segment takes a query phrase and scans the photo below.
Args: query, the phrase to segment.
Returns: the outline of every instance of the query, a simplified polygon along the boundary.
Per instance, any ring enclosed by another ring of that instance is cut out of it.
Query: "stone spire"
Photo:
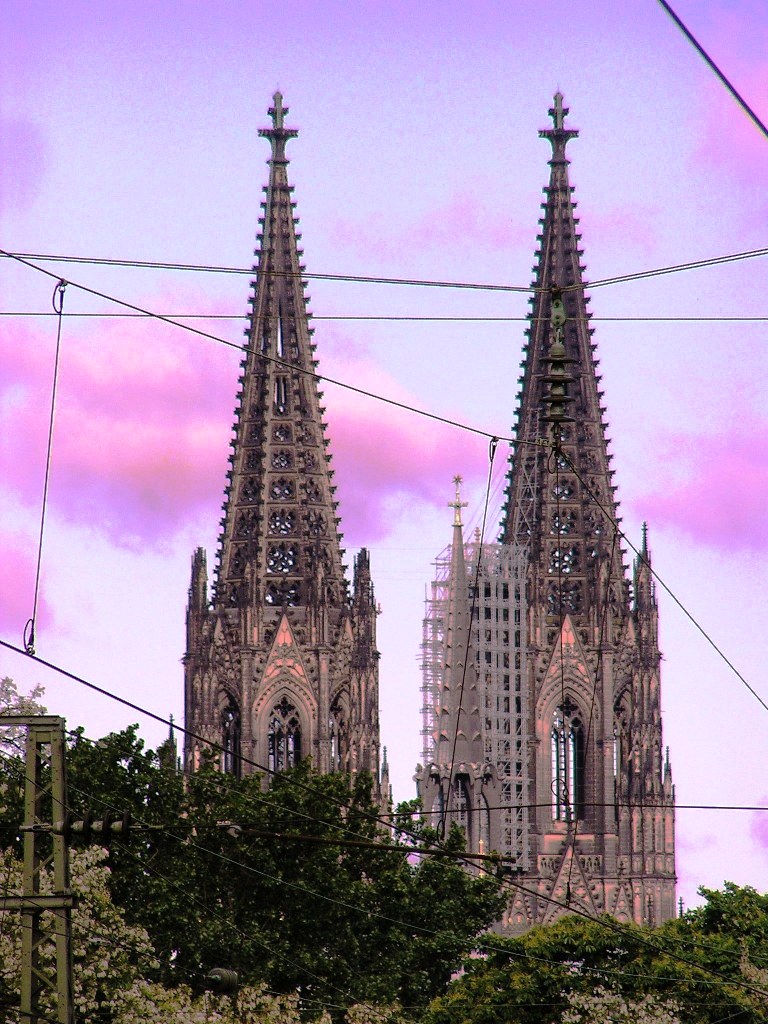
[[[347,592],[334,495],[320,390],[313,374],[316,364],[303,281],[292,189],[288,183],[285,144],[298,133],[283,126],[287,110],[278,91],[269,110],[274,125],[258,132],[272,143],[269,183],[265,188],[251,320],[236,412],[233,447],[216,572],[216,600],[224,605],[242,607],[264,603],[273,607],[306,607],[311,600],[338,604]]]
[[[455,476],[455,499],[448,505],[454,509],[453,532],[447,604],[446,629],[446,654],[441,693],[439,734],[437,751],[440,764],[461,763],[483,760],[480,745],[480,722],[478,702],[476,658],[471,643],[471,624],[469,596],[461,515],[461,509],[468,504],[461,501],[461,476]]]
[[[528,803],[536,809],[531,816],[527,883],[544,897],[539,904],[515,896],[506,921],[514,931],[549,920],[563,912],[552,899],[592,914],[607,912],[625,920],[659,923],[675,915],[674,802],[670,768],[662,763],[658,629],[646,533],[634,575],[634,604],[621,549],[604,409],[584,287],[582,252],[565,147],[579,133],[565,126],[568,110],[557,92],[551,109],[552,127],[539,133],[552,147],[534,271],[534,291],[519,391],[514,447],[510,467],[501,540],[525,551],[526,694],[529,708]]]
[[[429,820],[444,832],[454,822],[465,830],[467,847],[470,852],[487,852],[492,848],[499,848],[498,837],[492,832],[489,808],[499,802],[496,774],[484,761],[476,650],[472,638],[472,620],[461,512],[466,503],[461,500],[461,476],[455,476],[455,499],[448,504],[454,511],[452,545],[445,606],[445,637],[433,762],[419,769],[416,777],[417,791],[425,809],[433,816]]]
[[[578,131],[564,127],[567,109],[559,92],[549,113],[554,126],[538,133],[551,142],[550,178],[545,193],[533,281],[534,293],[523,363],[516,419],[516,441],[511,459],[502,536],[505,542],[529,545],[531,563],[536,565],[535,592],[529,592],[529,601],[540,602],[555,619],[569,613],[580,623],[595,625],[595,598],[600,596],[591,583],[620,571],[621,557],[617,546],[612,553],[610,517],[617,518],[600,384],[584,287],[581,242],[565,152],[568,141],[578,136]],[[539,443],[553,438],[553,348],[557,342],[562,342],[568,393],[557,428],[562,449],[558,455],[544,450]]]
[[[284,125],[288,109],[278,91],[268,112],[273,124],[258,133],[270,142],[269,179],[265,188],[245,357],[242,362],[211,607],[207,601],[205,553],[195,553],[187,621],[186,710],[188,728],[224,746],[223,768],[237,770],[240,753],[268,769],[279,770],[311,755],[317,769],[378,770],[378,653],[376,649],[376,612],[367,551],[356,559],[354,594],[350,596],[345,570],[322,398],[318,383],[297,226],[285,144],[298,133]],[[193,768],[200,753],[188,745],[186,765]]]

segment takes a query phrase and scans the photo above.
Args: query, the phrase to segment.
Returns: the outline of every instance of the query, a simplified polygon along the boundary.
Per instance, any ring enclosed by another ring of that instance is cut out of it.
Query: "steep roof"
[[[306,605],[320,587],[330,604],[342,603],[347,591],[326,433],[309,322],[296,218],[287,172],[286,144],[298,131],[285,127],[286,108],[278,91],[269,110],[273,125],[258,132],[272,144],[257,256],[247,348],[240,380],[216,574],[216,602],[236,606],[256,602],[277,607]]]
[[[587,613],[595,595],[589,584],[613,534],[609,519],[617,517],[598,367],[589,321],[588,300],[584,291],[582,253],[572,187],[569,182],[566,144],[579,133],[564,126],[568,111],[559,92],[549,112],[554,126],[538,133],[552,145],[549,182],[546,188],[533,279],[534,290],[518,397],[514,448],[510,462],[502,541],[528,545],[530,565],[536,567],[534,592],[528,599],[545,605],[552,615]],[[560,406],[561,422],[553,425],[553,347],[561,342],[559,369],[568,381],[566,401]],[[542,448],[541,441],[552,440],[558,430],[561,454]]]

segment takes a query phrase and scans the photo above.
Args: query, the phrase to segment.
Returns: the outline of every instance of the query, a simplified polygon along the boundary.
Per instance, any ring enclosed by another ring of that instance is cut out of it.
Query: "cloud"
[[[385,536],[391,527],[390,515],[417,515],[420,503],[444,506],[451,495],[451,480],[458,472],[469,483],[484,479],[487,472],[487,439],[343,389],[333,387],[333,403],[328,402],[328,418],[342,514],[342,527],[351,539],[368,543]],[[371,363],[362,360],[346,367],[345,377],[364,389],[413,406],[420,404],[396,382]],[[450,417],[451,409],[442,409],[440,414]],[[332,385],[326,385],[329,399]]]
[[[476,252],[489,251],[511,251],[515,244],[530,246],[530,225],[518,230],[507,217],[501,216],[491,202],[483,203],[474,190],[455,193],[441,205],[399,228],[384,216],[367,218],[364,223],[339,218],[330,229],[335,242],[369,258],[375,256],[381,259],[402,261],[403,252],[414,246],[420,251],[437,251],[447,246],[468,245]]]
[[[227,448],[237,371],[236,354],[161,325],[124,321],[120,327],[104,326],[97,334],[74,326],[78,320],[64,324],[56,411],[49,496],[51,507],[70,520],[93,524],[117,543],[156,542],[166,537],[223,489]],[[24,502],[37,508],[42,498],[54,354],[43,333],[17,330],[0,338],[0,357],[4,370],[4,388],[0,396],[0,472]]]
[[[750,822],[750,836],[753,842],[760,850],[764,854],[768,854],[768,813],[764,812],[756,812],[751,815]],[[768,804],[768,799],[764,798],[759,802],[763,805]]]
[[[3,159],[0,163],[0,211],[5,212],[15,208],[25,208],[29,206],[40,187],[46,169],[47,149],[44,135],[38,127],[30,122],[0,117],[0,150],[3,154]]]
[[[6,531],[0,534],[0,564],[2,568],[2,584],[0,588],[0,634],[14,637],[21,643],[26,623],[32,617],[34,605],[34,592],[36,568],[37,540],[31,536],[16,532]],[[37,622],[50,622],[52,613],[41,591],[37,611]]]
[[[655,226],[659,219],[660,211],[659,207],[634,203],[631,207],[626,205],[610,208],[602,211],[596,207],[586,216],[580,217],[579,232],[588,234],[591,244],[601,243],[608,246],[618,246],[621,250],[623,259],[626,259],[627,239],[631,239],[633,248],[638,255],[650,255],[653,251],[658,238],[658,232]]]
[[[731,434],[694,438],[679,436],[670,439],[676,464],[684,467],[682,477],[661,479],[656,490],[632,502],[634,512],[654,525],[676,528],[696,541],[726,552],[751,551],[768,552],[768,517],[765,513],[765,496],[768,491],[768,424],[751,425],[741,420]]]
[[[223,495],[238,369],[238,354],[164,325],[133,321],[86,331],[75,320],[64,323],[48,507],[67,520],[94,527],[115,543],[128,547],[161,544],[202,513],[216,520]],[[486,440],[417,416],[326,383],[330,435],[344,527],[351,537],[370,542],[388,534],[393,505],[405,511],[423,501],[443,505],[454,474],[481,479],[487,470]],[[53,338],[20,328],[0,338],[0,360],[4,369],[4,386],[0,392],[0,472],[10,489],[30,508],[39,508],[42,498],[53,365]],[[347,353],[337,375],[361,387],[415,405],[415,399],[360,352]]]

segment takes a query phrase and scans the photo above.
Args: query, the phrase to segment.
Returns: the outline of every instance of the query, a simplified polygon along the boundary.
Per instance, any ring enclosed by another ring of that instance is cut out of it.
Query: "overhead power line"
[[[302,279],[354,283],[529,294],[539,291],[534,285],[522,286],[502,284],[360,275],[299,272],[270,270],[269,275]],[[214,265],[75,256],[64,254],[13,252],[0,250],[0,256],[24,261],[32,259],[40,261],[130,268],[255,276],[258,272],[256,267],[249,268]],[[767,256],[768,247],[685,262],[659,268],[613,276],[564,287],[563,291],[576,290],[629,282],[691,270]]]
[[[422,315],[396,314],[330,314],[326,315],[308,314],[313,321],[356,322],[492,323],[535,322],[550,319],[526,316]],[[596,316],[568,318],[574,322],[636,322],[640,323],[657,322],[689,322],[693,323],[712,322],[768,322],[768,315],[725,315],[714,315]],[[231,314],[170,312],[154,313],[66,312],[64,318],[125,319],[150,319],[154,316],[168,318],[190,320],[239,321],[252,319],[248,314]],[[0,311],[0,316],[15,318],[43,318],[57,315],[47,311],[9,311]]]
[[[660,5],[674,22],[682,33],[725,87],[738,104],[760,131],[767,140],[768,138],[768,128],[714,61],[675,12],[666,0],[659,0]]]
[[[512,438],[503,434],[496,434],[416,407],[316,372],[272,355],[261,353],[261,358],[292,371],[331,384],[413,414],[487,438],[487,439],[512,443]],[[70,280],[65,283],[86,293],[132,310],[135,312],[236,350],[241,353],[248,352],[247,347],[219,336],[151,311],[137,305],[74,281]],[[0,256],[10,257],[25,266],[55,280],[61,280],[58,275],[30,262],[25,258],[0,250]]]

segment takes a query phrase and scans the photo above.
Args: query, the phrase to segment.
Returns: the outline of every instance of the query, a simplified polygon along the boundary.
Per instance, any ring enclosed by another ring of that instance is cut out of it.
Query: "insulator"
[[[236,992],[238,988],[238,975],[236,971],[224,968],[215,968],[208,973],[205,977],[206,988],[219,994],[232,994]]]

